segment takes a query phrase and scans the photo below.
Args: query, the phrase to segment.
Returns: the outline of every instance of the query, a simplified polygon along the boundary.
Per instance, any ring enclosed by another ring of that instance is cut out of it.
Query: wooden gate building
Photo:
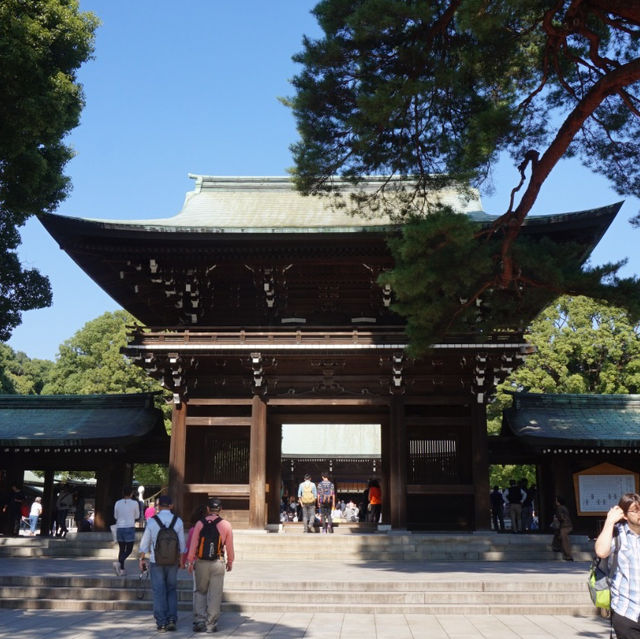
[[[287,178],[218,178],[195,175],[196,185],[175,218],[137,221],[100,221],[43,214],[40,220],[61,246],[93,280],[146,326],[132,329],[126,354],[163,382],[174,398],[170,459],[170,491],[183,514],[212,494],[223,498],[226,511],[240,524],[259,529],[278,520],[281,486],[281,425],[298,423],[302,429],[320,423],[381,424],[381,456],[379,472],[384,497],[383,520],[396,528],[468,530],[489,528],[488,460],[485,405],[496,384],[524,359],[529,349],[518,329],[495,335],[448,335],[419,361],[407,357],[403,320],[390,310],[393,292],[376,284],[378,275],[393,264],[385,239],[395,229],[386,217],[363,221],[331,207],[326,199],[299,196]],[[601,209],[528,219],[523,232],[583,244],[585,260],[618,211],[620,204]],[[436,196],[482,223],[490,222],[478,200],[466,201],[451,191]]]

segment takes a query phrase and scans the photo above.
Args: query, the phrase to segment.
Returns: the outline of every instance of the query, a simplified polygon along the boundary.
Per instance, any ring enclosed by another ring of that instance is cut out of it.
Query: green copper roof
[[[105,220],[99,221],[166,231],[183,229],[224,232],[299,232],[312,233],[324,231],[359,231],[367,229],[383,229],[394,225],[389,217],[378,213],[372,213],[365,218],[349,214],[345,207],[336,207],[328,197],[314,196],[304,196],[295,190],[292,180],[287,177],[221,177],[190,174],[195,181],[195,189],[187,193],[181,211],[174,217],[127,221]],[[429,194],[430,203],[440,202],[450,206],[458,212],[485,218],[478,191],[470,188],[464,196],[461,190],[448,188]],[[380,178],[369,178],[363,185],[363,190],[373,192],[387,180]]]
[[[524,393],[516,393],[514,397],[513,406],[503,412],[503,434],[507,428],[514,434],[528,443],[537,447],[550,446],[582,446],[611,448],[640,446],[640,395],[583,395],[569,394],[563,395]]]
[[[124,446],[151,434],[168,439],[163,424],[162,412],[153,406],[153,393],[122,395],[51,396],[23,395],[0,395],[0,447],[78,447],[101,446]]]

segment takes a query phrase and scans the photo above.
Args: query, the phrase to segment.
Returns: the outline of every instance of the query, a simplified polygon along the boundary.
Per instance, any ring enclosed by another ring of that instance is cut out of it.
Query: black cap
[[[220,499],[213,497],[208,500],[208,506],[211,510],[218,511],[222,508],[222,503]]]
[[[167,495],[161,495],[158,499],[158,506],[163,507],[167,507],[172,505],[172,502],[171,498]]]

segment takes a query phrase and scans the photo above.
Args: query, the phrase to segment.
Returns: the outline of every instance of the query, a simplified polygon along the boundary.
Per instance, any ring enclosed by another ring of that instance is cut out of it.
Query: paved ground
[[[149,637],[203,637],[207,636],[282,639],[430,639],[608,639],[609,625],[603,620],[561,616],[519,616],[515,615],[493,616],[468,616],[394,615],[267,613],[251,616],[241,613],[224,613],[219,623],[217,635],[193,634],[190,620],[183,617],[179,619],[177,632],[160,634],[156,632],[150,613],[18,611],[2,610],[0,626],[0,637],[20,639],[143,639]]]
[[[609,639],[609,623],[599,618],[543,615],[387,615],[312,613],[223,613],[216,637],[290,639],[480,639]],[[289,562],[237,562],[227,579],[260,579],[276,577],[290,581],[292,574],[309,579],[335,579],[338,574],[349,580],[423,580],[426,574],[436,580],[455,580],[482,573],[484,579],[498,580],[514,574],[531,581],[546,579],[551,571],[556,579],[583,580],[587,567],[585,563],[546,562],[534,563],[498,562],[422,563],[386,562],[345,564],[337,561]],[[0,638],[20,639],[144,639],[148,637],[199,637],[210,636],[192,633],[190,616],[182,612],[176,633],[157,634],[151,612],[84,612],[2,610],[0,614]],[[39,574],[111,574],[111,561],[91,559],[65,559],[3,558],[0,562],[0,574],[26,575]],[[135,572],[135,563],[130,561],[130,572]]]

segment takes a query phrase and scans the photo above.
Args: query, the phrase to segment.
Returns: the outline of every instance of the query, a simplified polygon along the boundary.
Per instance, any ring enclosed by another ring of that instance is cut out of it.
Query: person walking
[[[637,585],[640,581],[640,496],[636,493],[626,493],[620,498],[619,502],[608,511],[602,530],[595,543],[595,554],[601,558],[609,558],[609,563],[615,562],[615,569],[612,576],[610,589],[611,595],[611,623],[617,639],[636,639],[640,634],[640,590]],[[617,556],[613,559],[609,556],[613,553]]]
[[[32,504],[30,510],[29,514],[29,518],[30,536],[35,536],[39,518],[42,514],[42,510],[41,497],[37,496]]]
[[[555,502],[555,512],[552,526],[554,533],[552,544],[553,551],[558,552],[562,552],[563,559],[567,561],[573,561],[571,550],[571,545],[569,539],[569,535],[572,530],[572,521],[565,501],[562,497],[557,496]]]
[[[123,491],[123,498],[117,501],[114,506],[114,517],[116,524],[116,538],[119,548],[118,559],[112,565],[117,576],[126,576],[125,561],[132,552],[135,540],[135,523],[139,516],[139,506],[137,500],[132,498],[133,491],[131,487],[126,487]]]
[[[153,610],[158,632],[175,631],[177,627],[178,612],[177,597],[177,577],[178,567],[184,567],[183,556],[186,551],[183,521],[171,512],[172,500],[168,495],[161,495],[158,500],[158,513],[148,520],[139,548],[139,564],[141,572],[147,568],[145,559],[149,555],[149,568],[153,599]],[[137,501],[133,500],[137,507]]]
[[[308,533],[313,532],[312,528],[315,520],[315,506],[317,499],[317,489],[315,483],[312,482],[310,474],[305,474],[304,481],[299,484],[298,491],[298,499],[302,508],[303,532]]]
[[[332,513],[335,508],[335,489],[334,485],[329,479],[329,473],[325,470],[322,474],[322,481],[317,484],[317,498],[321,521],[322,533],[333,533]]]
[[[193,534],[188,552],[186,566],[191,574],[195,574],[195,589],[193,594],[194,632],[216,632],[220,614],[225,572],[231,572],[235,557],[231,524],[220,516],[222,501],[216,498],[209,498],[207,505],[207,515],[195,524]]]

